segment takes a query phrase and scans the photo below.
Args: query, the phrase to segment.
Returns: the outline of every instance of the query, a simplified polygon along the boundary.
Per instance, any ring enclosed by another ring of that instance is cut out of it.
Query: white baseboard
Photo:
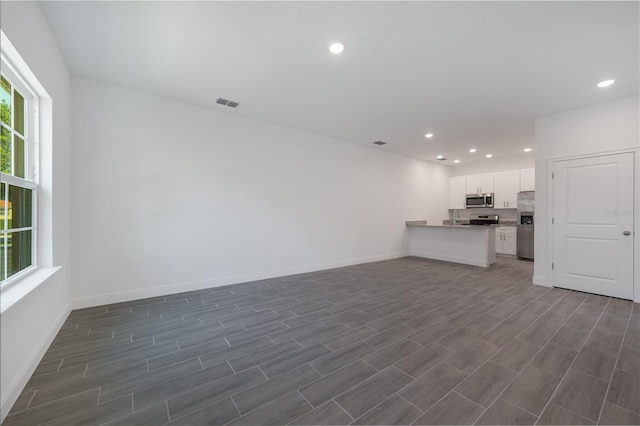
[[[145,288],[136,290],[77,298],[72,299],[72,309],[79,309],[152,297],[163,296],[182,292],[199,290],[259,280],[286,276],[366,263],[392,259],[408,256],[410,253],[399,252],[397,253],[380,255],[322,264],[310,265],[277,270],[273,270],[230,276],[213,278],[205,280],[193,281],[162,286]]]
[[[471,265],[473,266],[488,267],[482,259],[474,259],[462,257],[442,255],[441,253],[433,252],[428,252],[412,251],[411,256],[421,257],[435,260],[446,261],[450,262]]]
[[[534,276],[533,279],[533,284],[551,288],[552,287],[547,278],[548,277],[538,276]]]
[[[16,373],[14,377],[8,385],[5,392],[1,395],[0,402],[0,424],[5,418],[38,365],[71,311],[71,303],[68,303],[56,319],[53,320],[50,327],[34,349]]]

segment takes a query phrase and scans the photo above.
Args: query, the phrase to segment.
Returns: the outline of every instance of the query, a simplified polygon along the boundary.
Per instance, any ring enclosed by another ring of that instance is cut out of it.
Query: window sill
[[[0,314],[3,314],[22,299],[51,277],[62,267],[58,266],[56,267],[38,267],[30,273],[12,283],[8,287],[0,289]]]

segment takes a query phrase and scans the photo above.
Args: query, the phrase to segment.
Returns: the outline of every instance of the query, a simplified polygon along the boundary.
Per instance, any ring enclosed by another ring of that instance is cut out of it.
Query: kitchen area
[[[497,256],[506,257],[532,262],[534,254],[535,168],[449,177],[448,200],[449,217],[440,223],[429,223],[423,220],[407,221],[406,225],[410,235],[410,255],[414,256],[484,267],[488,267],[495,262]]]

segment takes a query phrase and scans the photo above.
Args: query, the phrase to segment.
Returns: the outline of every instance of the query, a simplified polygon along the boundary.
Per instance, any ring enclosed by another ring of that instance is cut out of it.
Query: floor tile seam
[[[467,397],[457,390],[458,387],[473,375],[486,365],[491,362],[501,367],[506,368],[511,371],[516,373],[514,380],[517,376],[519,372],[494,361],[492,361],[492,357],[500,351],[494,353],[491,357],[484,362],[471,373],[467,373],[449,364],[444,359],[442,362],[455,369],[462,372],[468,376],[458,383],[452,390],[469,400],[482,407],[485,408],[483,405],[478,402],[472,400],[471,398]],[[502,395],[507,388],[511,384],[513,380],[507,384],[503,387],[497,395],[487,406],[487,409],[496,400]]]
[[[632,308],[627,318],[627,323],[617,354],[613,369],[609,378],[603,401],[600,410],[596,423],[599,424],[602,416],[607,399],[610,390],[613,377],[616,371],[616,368],[618,364],[624,343],[624,341],[627,335],[628,329],[631,319]],[[603,314],[606,309],[610,302],[608,302],[603,311]]]
[[[568,408],[562,406],[558,404],[551,402],[550,401],[549,405],[555,405],[563,410],[567,411],[577,416],[590,422],[593,422],[596,426],[598,423],[599,422],[595,422],[585,417],[584,415],[577,413],[574,411]],[[542,417],[542,412],[543,413],[544,413],[544,409],[541,413],[541,415],[538,417]]]
[[[418,417],[419,418],[427,411],[423,410],[415,405],[410,401],[401,395],[397,392],[396,392],[386,399],[388,399],[392,396],[394,396],[394,395],[400,398],[418,410],[419,410],[420,414]]]
[[[36,390],[31,397],[28,402],[25,408],[24,409],[19,411],[20,412],[21,412],[30,408],[31,403],[33,400],[37,392],[37,390]]]
[[[535,417],[536,421],[535,420],[534,425],[541,416],[544,411],[544,408],[539,415],[536,414],[520,406],[514,402],[506,399],[507,398],[497,397],[492,403],[489,407],[490,408],[498,399],[502,399],[509,404],[510,404]]]
[[[217,352],[218,351],[212,351],[214,352],[209,352],[197,355],[193,355],[190,357],[173,362],[172,363],[160,366],[153,369],[150,368],[149,360],[152,360],[159,357],[147,358],[148,375],[149,374],[156,372],[159,370],[174,366],[181,363],[197,358],[200,362],[202,366],[203,364],[200,358],[202,356]],[[213,364],[208,367],[211,367],[222,363],[220,362],[217,364]],[[230,349],[228,348],[223,348],[221,350]],[[204,369],[208,368],[203,366],[203,370]],[[179,352],[178,350],[174,352]],[[159,356],[164,356],[163,354]]]
[[[474,421],[478,419],[491,405],[495,400],[491,401],[491,403],[485,408],[484,406],[468,397],[464,395],[456,390],[457,386],[455,388],[451,390],[448,394],[456,394],[465,399],[469,401],[482,409],[482,413],[478,415]]]
[[[635,414],[635,415],[640,417],[640,413],[621,406],[612,402],[604,400],[605,404],[609,404],[615,406],[615,407],[630,413]]]
[[[295,390],[291,390],[284,395],[280,395],[273,399],[266,401],[259,405],[253,408],[245,413],[239,410],[240,418],[245,417],[259,410],[280,399],[299,392],[296,388]],[[254,386],[244,389],[224,398],[219,398],[213,402],[209,406],[222,401],[227,398],[231,398],[237,408],[237,403],[233,398],[241,393],[245,390],[251,389]],[[187,414],[195,413],[195,410]],[[310,405],[312,408],[313,410],[313,405]]]
[[[316,408],[300,391],[301,390],[297,389],[294,391],[290,393],[296,393],[301,397],[302,397],[305,402],[311,407],[311,411]],[[276,400],[278,399],[280,398],[276,398]],[[289,395],[288,393],[287,395]]]
[[[216,398],[212,398],[209,403],[202,407],[193,410],[186,413],[177,419],[184,417],[193,413],[203,408],[208,407],[215,404],[220,402],[227,398],[232,399],[237,410],[237,406],[235,402],[232,398],[245,391],[252,388],[262,383],[257,383],[259,384],[240,389],[233,393],[225,396],[219,396]],[[204,383],[186,390],[184,390],[175,395],[172,395],[171,398],[182,397],[187,395],[195,390],[199,390],[203,387],[207,385],[207,383]],[[156,404],[152,404],[141,408],[139,411],[150,407]],[[228,377],[232,377],[233,375],[229,376],[224,376],[214,380],[217,380]],[[167,409],[169,409],[168,404],[169,399],[166,399]],[[239,409],[238,411],[241,417],[243,416]],[[170,412],[168,412],[169,418],[170,416]],[[264,384],[268,379],[263,382]],[[263,371],[258,368],[261,372]],[[273,402],[274,400],[268,401]]]
[[[491,406],[497,399],[496,397],[486,409],[482,406],[471,400],[470,401],[477,405],[482,409],[480,413],[468,424],[473,425],[475,425],[478,420],[486,413]],[[465,398],[464,395],[461,394],[455,391],[451,391],[453,392]]]
[[[592,378],[600,380],[600,381],[610,383],[610,378],[609,380],[601,377],[595,376],[594,375],[576,368],[572,368],[576,371]],[[612,375],[616,370],[615,366],[614,366]],[[580,352],[578,350],[576,357],[577,358]],[[558,377],[560,375],[549,373],[551,374]]]
[[[337,399],[341,396],[368,380],[377,375],[383,371],[389,368],[394,368],[394,366],[389,366],[382,370],[378,370],[368,364],[361,359],[360,359],[353,362],[361,361],[375,370],[373,374],[354,384],[348,388],[335,395],[331,399],[321,402],[317,407],[311,406],[315,408],[322,406],[329,401],[333,401],[341,407],[351,417],[355,420],[345,408],[338,404]],[[304,387],[310,385],[322,379],[323,378],[319,378],[319,379],[302,386]],[[395,369],[401,373],[406,374],[402,371],[396,368]],[[334,370],[334,372],[340,370]],[[397,393],[401,390],[399,390],[395,393]],[[348,365],[352,365],[352,363]],[[348,366],[343,367],[344,368]]]
[[[96,406],[98,406],[100,405],[100,401],[102,392],[102,386],[100,386],[99,389],[98,395],[96,403]],[[132,398],[133,400],[133,395]]]
[[[334,402],[338,407],[339,407],[351,418],[352,422],[356,420],[356,418],[355,418],[335,399],[341,395],[342,395],[342,393],[339,395],[335,396],[331,399],[325,402],[326,403],[330,401]],[[318,405],[321,406],[325,403]]]
[[[584,341],[580,347],[576,352],[576,355],[561,377],[557,385],[541,411],[541,415],[545,411],[556,395],[567,375],[571,369],[579,355],[587,343],[592,334],[595,329],[595,325],[589,332],[587,336]],[[597,424],[600,417],[605,400],[606,400],[607,393],[606,391],[599,411],[598,418],[594,422]],[[610,298],[596,321],[596,323],[599,321],[611,300]],[[574,312],[578,310],[583,306],[588,298],[585,299]],[[564,409],[568,409],[560,404],[554,404],[559,406]],[[580,416],[590,421],[594,421],[582,415]],[[611,384],[609,380],[608,386]],[[568,317],[565,322],[568,321]],[[542,348],[546,347],[546,343],[544,347]],[[531,362],[534,360],[532,358]]]
[[[229,359],[225,363],[228,365],[232,372],[232,375],[235,375],[239,372],[236,372],[234,368],[232,366]],[[204,365],[203,367],[201,360],[200,363],[204,370]],[[244,371],[248,369],[248,368],[246,369],[240,371]]]
[[[167,414],[167,418],[168,422],[166,423],[170,423],[172,421],[168,404],[168,400],[164,400],[165,408]]]
[[[617,366],[618,365],[614,366],[614,373],[615,371],[615,370],[619,370],[627,374],[635,376],[639,378],[640,380],[640,371],[639,369],[637,373],[635,372],[628,371],[622,368],[617,367]],[[618,362],[617,360],[616,363]]]
[[[395,395],[397,395],[404,400],[408,402],[413,406],[414,405],[398,394],[397,390],[396,392],[389,395],[384,399],[378,403],[373,406],[365,412],[356,418],[354,419],[356,420],[366,415],[371,412],[372,412],[378,407]],[[420,411],[421,413],[425,412],[417,407]]]
[[[421,374],[416,378],[412,381],[408,383],[404,386],[402,388],[398,389],[396,393],[400,393],[406,388],[411,385],[421,377],[427,374],[436,368],[445,364],[449,367],[454,369],[466,375],[466,377],[458,382],[447,394],[457,387],[461,383],[472,375],[465,372],[447,363],[446,362],[446,358],[438,363],[428,370]],[[408,376],[414,378],[412,376],[395,366],[395,363],[389,367],[392,367]],[[484,363],[475,370],[472,374],[480,368]],[[434,406],[434,403],[430,408]],[[428,411],[427,409],[422,411]],[[455,353],[451,355],[452,357]],[[440,399],[444,398],[444,396],[441,398]]]
[[[542,351],[564,325],[568,321],[569,317],[568,317],[559,329],[549,338],[545,344],[541,346],[531,358],[512,379],[509,383],[507,383],[503,389],[493,401],[492,404],[498,399],[502,397],[511,384],[516,381],[525,370],[532,364],[534,360]],[[556,386],[554,390],[537,417],[541,416],[544,411],[552,399],[571,366],[569,366]],[[526,410],[515,403],[510,401],[506,397],[505,400],[522,409],[528,412],[528,410]],[[577,311],[585,302],[584,300],[573,312]],[[550,310],[552,306],[550,306],[542,315]],[[588,335],[583,344],[583,347],[589,337]],[[575,357],[572,363],[575,362]],[[562,298],[561,300],[567,295]]]
[[[242,416],[241,412],[234,399],[230,396],[229,395],[229,399],[232,403],[239,417],[236,417],[238,418],[242,417]],[[235,417],[232,421],[233,421],[237,419]],[[167,409],[168,407],[168,400],[167,402]],[[230,420],[230,422],[227,422],[227,424],[231,422]],[[225,399],[220,400],[221,401]],[[212,403],[211,405],[213,405]]]
[[[48,351],[50,347],[52,351],[63,349],[67,349],[77,347],[75,346],[89,345],[93,343],[105,343],[115,338],[115,330],[113,330],[110,337],[105,337],[100,339],[92,340],[87,340],[81,341],[74,345],[68,345],[66,344],[62,345],[56,344],[52,349],[50,345],[47,349]],[[77,337],[73,337],[69,339],[74,339]],[[84,337],[83,335],[79,337]]]

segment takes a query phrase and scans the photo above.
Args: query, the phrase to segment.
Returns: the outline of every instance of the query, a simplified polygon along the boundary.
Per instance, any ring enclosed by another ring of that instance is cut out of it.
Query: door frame
[[[621,150],[607,151],[585,154],[552,158],[547,161],[547,202],[548,210],[546,219],[547,221],[547,251],[548,255],[545,267],[549,286],[554,288],[552,267],[553,256],[554,227],[551,222],[555,212],[554,199],[554,182],[552,175],[554,169],[555,163],[563,161],[584,159],[619,154],[631,153],[634,157],[633,189],[634,197],[633,226],[633,257],[634,261],[633,270],[633,301],[637,303],[640,302],[640,193],[640,148],[631,148]]]

